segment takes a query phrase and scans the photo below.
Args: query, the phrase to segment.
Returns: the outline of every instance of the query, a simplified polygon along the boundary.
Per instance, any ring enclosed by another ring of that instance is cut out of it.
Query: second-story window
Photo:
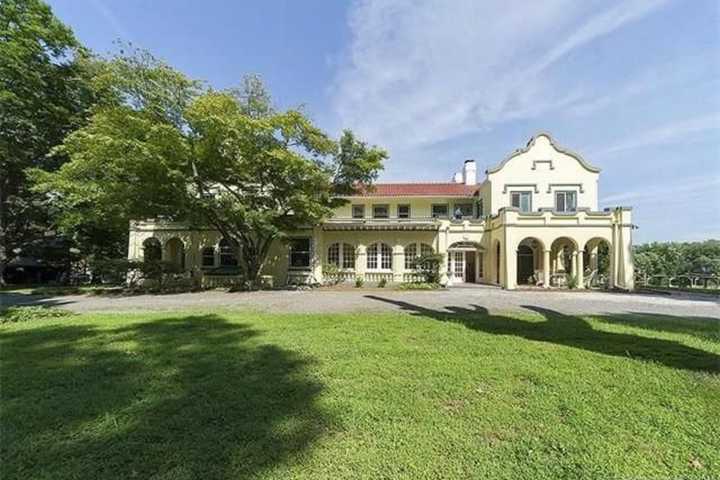
[[[453,216],[457,219],[462,218],[471,218],[473,213],[473,203],[456,203],[454,206]]]
[[[385,204],[381,204],[383,205],[373,205],[373,218],[389,218],[389,206]]]
[[[555,207],[556,211],[561,212],[575,212],[577,207],[576,198],[576,191],[559,191],[555,193]]]
[[[397,217],[400,218],[410,218],[411,212],[410,205],[408,204],[401,204],[403,205],[398,205],[397,210]]]
[[[529,212],[532,210],[531,201],[531,192],[523,191],[525,192],[511,192],[511,206],[518,208],[522,212]]]
[[[433,218],[447,218],[448,216],[448,205],[446,204],[433,204],[431,210],[431,214]]]
[[[352,206],[352,218],[364,218],[365,216],[365,206],[361,204],[355,204],[353,205]]]

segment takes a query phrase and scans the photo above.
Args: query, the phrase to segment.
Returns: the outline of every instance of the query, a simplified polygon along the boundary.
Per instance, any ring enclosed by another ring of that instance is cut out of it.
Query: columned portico
[[[543,249],[543,288],[550,288],[551,273],[550,256],[551,251],[548,249]]]

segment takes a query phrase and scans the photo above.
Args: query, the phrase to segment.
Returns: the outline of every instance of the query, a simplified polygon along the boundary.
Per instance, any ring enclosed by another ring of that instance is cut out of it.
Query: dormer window
[[[559,191],[555,193],[555,207],[556,211],[561,212],[575,212],[577,207],[576,195],[576,191]]]
[[[522,212],[531,212],[532,210],[531,192],[527,191],[516,191],[511,193],[511,206],[517,208]]]

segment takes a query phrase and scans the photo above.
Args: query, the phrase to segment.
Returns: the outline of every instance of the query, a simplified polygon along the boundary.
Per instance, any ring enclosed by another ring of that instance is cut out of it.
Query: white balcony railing
[[[365,276],[365,281],[371,283],[375,283],[379,282],[384,279],[388,283],[393,281],[393,272],[378,272],[370,271],[365,273],[364,278]]]

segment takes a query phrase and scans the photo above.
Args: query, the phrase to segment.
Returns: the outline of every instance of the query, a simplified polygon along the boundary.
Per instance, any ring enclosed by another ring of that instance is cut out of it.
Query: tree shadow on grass
[[[257,342],[258,332],[243,324],[229,323],[214,314],[152,321],[111,330],[80,326],[54,326],[0,334],[2,365],[2,478],[246,478],[298,458],[337,425],[333,415],[319,406],[316,401],[323,387],[307,373],[313,360],[282,348]]]
[[[642,329],[660,332],[684,334],[694,336],[701,339],[713,341],[720,343],[720,319],[716,318],[700,317],[680,317],[671,315],[650,313],[634,312],[630,312],[623,315],[592,315],[592,318],[596,319],[604,323],[618,325],[624,325]]]
[[[505,315],[490,314],[486,308],[477,305],[472,309],[453,306],[449,306],[442,310],[435,310],[406,302],[367,294],[367,298],[392,304],[413,314],[441,321],[459,323],[470,329],[498,335],[511,335],[527,339],[578,348],[596,353],[659,363],[677,369],[715,373],[720,373],[720,356],[716,354],[674,341],[622,333],[610,332],[594,329],[591,324],[582,318],[535,306],[526,305],[522,307],[541,315],[544,320],[540,322],[528,321]],[[618,318],[617,323],[622,323],[622,315],[605,315],[605,319]]]

